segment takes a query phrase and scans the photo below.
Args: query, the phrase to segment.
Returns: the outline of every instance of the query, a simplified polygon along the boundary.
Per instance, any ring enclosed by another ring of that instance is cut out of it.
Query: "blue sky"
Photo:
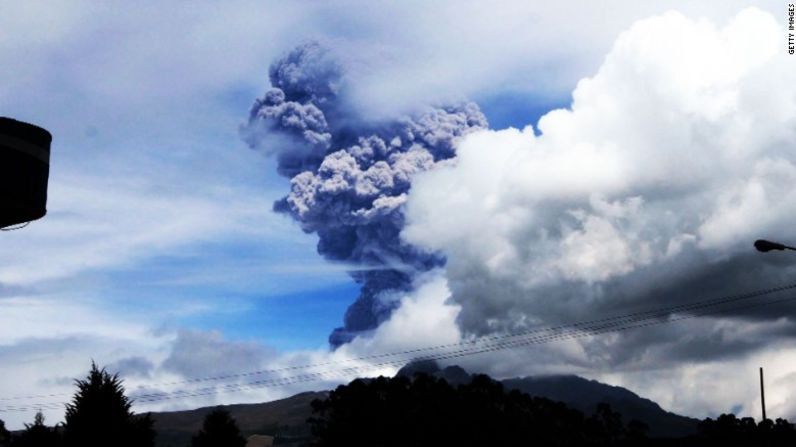
[[[102,307],[112,313],[125,313],[156,317],[155,325],[222,331],[229,339],[258,340],[278,350],[308,349],[325,345],[329,330],[340,325],[346,308],[358,293],[358,286],[346,275],[344,266],[329,265],[315,253],[315,236],[303,234],[291,225],[286,217],[276,216],[280,229],[263,238],[261,232],[245,237],[225,233],[222,227],[214,237],[195,236],[198,240],[124,266],[112,266],[76,275],[71,293],[90,293],[100,299]],[[157,146],[166,150],[147,155],[145,162],[153,167],[168,166],[186,176],[183,180],[148,172],[146,180],[156,184],[147,186],[152,189],[171,188],[179,192],[191,187],[192,179],[201,178],[216,182],[219,187],[239,188],[241,206],[246,206],[247,194],[257,195],[256,206],[267,208],[250,210],[255,217],[268,213],[266,198],[275,196],[288,189],[287,181],[277,176],[269,160],[264,157],[250,161],[247,147],[238,141],[236,122],[226,128],[202,129],[207,136],[183,142],[158,140]],[[526,92],[509,91],[485,97],[479,104],[492,125],[497,128],[520,127],[537,121],[540,116],[552,109],[566,107],[569,99],[534,98]],[[219,107],[240,115],[242,121],[256,94],[246,88],[223,94]],[[63,147],[65,151],[87,148],[119,144],[91,126],[84,134],[89,143]],[[70,167],[66,155],[57,156],[60,145],[56,139],[54,159],[63,158],[66,168],[83,171],[88,167],[86,161],[70,160],[78,166]],[[207,308],[201,312],[178,315],[186,304]],[[86,289],[84,281],[97,282],[98,287]],[[54,161],[53,177],[57,177],[59,165]],[[219,149],[243,154],[219,154]],[[144,225],[158,226],[169,222],[152,222]],[[107,163],[114,163],[115,155],[108,155]],[[71,289],[58,284],[59,293]],[[60,210],[52,210],[49,215],[58,217]],[[260,226],[253,218],[248,224]]]
[[[272,203],[289,192],[289,181],[276,175],[276,161],[242,142],[238,133],[253,103],[268,87],[268,65],[295,46],[314,39],[329,47],[345,69],[352,87],[351,102],[365,115],[394,118],[412,113],[418,107],[465,99],[477,102],[493,129],[535,127],[546,112],[572,106],[574,89],[593,99],[580,79],[595,78],[594,85],[609,92],[612,61],[628,56],[614,47],[640,20],[676,10],[693,23],[712,23],[719,30],[741,11],[745,3],[609,2],[605,5],[568,4],[561,7],[510,1],[498,9],[474,2],[405,3],[377,6],[369,2],[345,1],[333,7],[314,2],[200,2],[190,11],[164,3],[16,2],[4,5],[0,25],[0,114],[44,126],[54,134],[48,215],[24,230],[2,234],[0,246],[0,375],[11,378],[0,385],[0,397],[70,390],[62,379],[82,375],[92,358],[110,366],[131,358],[147,358],[153,367],[140,376],[129,373],[130,386],[173,380],[216,370],[219,362],[241,369],[327,357],[327,337],[360,290],[345,272],[357,267],[323,260],[316,252],[317,235],[304,233],[288,216],[272,212]],[[685,401],[654,385],[666,360],[634,363],[622,374],[606,366],[584,366],[593,347],[572,347],[538,354],[551,359],[549,373],[572,367],[581,374],[636,388],[645,387],[668,408],[695,415],[731,408],[748,395],[741,393],[714,405],[707,396]],[[505,258],[462,242],[476,239],[465,230],[449,227],[415,216],[415,242],[441,251],[472,272]],[[176,348],[201,342],[219,354],[190,365],[178,365]],[[679,373],[670,381],[693,387],[712,370],[709,364],[686,369],[683,362],[671,360]],[[299,388],[271,393],[213,396],[210,400],[179,403],[174,407],[272,398]],[[350,348],[351,355],[407,345],[378,338]],[[625,265],[593,270],[581,262],[589,284],[626,271]],[[429,188],[410,204],[420,211],[441,201]],[[31,419],[32,413],[0,411],[0,417],[16,427]],[[491,363],[495,374],[527,373],[509,360]],[[785,8],[778,2],[760,2],[760,11],[779,21]],[[509,230],[494,246],[528,243]],[[465,316],[487,311],[461,297]],[[775,348],[770,363],[788,364],[787,351]],[[497,136],[485,146],[515,145],[510,136]],[[505,195],[502,202],[521,207],[533,200]],[[469,189],[465,174],[451,174],[450,183]],[[552,315],[534,308],[527,315],[573,319],[578,315]],[[444,321],[448,308],[437,302],[431,307]],[[450,240],[430,240],[434,230],[452,235]],[[713,255],[710,237],[698,249]],[[550,118],[550,134],[558,133],[560,122]],[[542,269],[525,258],[513,264]],[[50,422],[58,421],[59,411],[47,410]],[[782,229],[774,219],[764,230]],[[483,283],[499,291],[492,276]],[[447,278],[454,289],[457,280],[453,271]],[[605,207],[632,208],[625,202]],[[443,181],[429,176],[424,185]],[[593,123],[578,121],[585,130]]]

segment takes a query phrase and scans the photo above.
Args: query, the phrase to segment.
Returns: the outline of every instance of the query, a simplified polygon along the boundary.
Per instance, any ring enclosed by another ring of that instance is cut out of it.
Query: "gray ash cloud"
[[[470,131],[487,128],[487,121],[476,104],[465,103],[439,107],[427,107],[416,114],[387,121],[372,121],[358,114],[346,100],[343,69],[323,46],[312,43],[297,47],[272,65],[269,71],[271,87],[252,107],[248,122],[242,129],[242,137],[252,147],[277,157],[279,174],[290,179],[291,191],[274,204],[275,211],[289,215],[299,223],[304,232],[318,234],[318,252],[327,259],[361,265],[361,269],[349,273],[361,286],[361,293],[347,310],[343,326],[334,330],[329,339],[333,347],[345,343],[358,334],[375,328],[388,317],[398,304],[396,292],[409,290],[416,275],[444,264],[444,259],[440,254],[422,250],[401,240],[400,234],[405,225],[404,206],[410,191],[413,176],[455,157],[455,141]]]

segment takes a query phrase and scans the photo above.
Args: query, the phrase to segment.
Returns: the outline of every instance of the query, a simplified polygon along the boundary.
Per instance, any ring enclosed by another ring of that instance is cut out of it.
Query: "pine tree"
[[[6,429],[4,421],[0,419],[0,446],[4,446],[7,445],[10,440],[11,436],[10,432]]]
[[[61,445],[61,438],[57,431],[53,428],[47,427],[44,423],[45,418],[41,412],[37,412],[34,418],[33,424],[25,424],[25,430],[14,438],[10,445],[13,447],[57,447]]]
[[[192,437],[191,447],[245,447],[246,441],[241,435],[238,427],[235,421],[226,410],[218,408],[207,415],[204,420],[203,427],[196,436]]]
[[[111,375],[104,369],[99,369],[93,361],[91,370],[86,380],[76,380],[77,391],[71,403],[66,406],[64,439],[66,447],[88,447],[112,445],[122,447],[149,447],[154,445],[155,432],[152,427],[153,421],[149,415],[135,415],[131,410],[131,401],[125,396],[122,382],[117,375]]]

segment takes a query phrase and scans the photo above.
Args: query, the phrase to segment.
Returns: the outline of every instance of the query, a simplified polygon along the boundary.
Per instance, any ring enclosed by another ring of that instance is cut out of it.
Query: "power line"
[[[323,376],[336,373],[341,374],[358,372],[405,364],[408,360],[443,360],[530,345],[638,328],[684,320],[712,314],[768,305],[795,299],[789,298],[745,305],[711,312],[711,308],[767,295],[796,288],[795,284],[756,291],[740,295],[729,296],[584,322],[545,328],[538,328],[510,334],[502,334],[454,343],[388,353],[368,355],[339,361],[294,366],[268,370],[263,370],[163,383],[169,385],[196,383],[206,381],[248,377],[264,374],[337,365],[352,362],[409,355],[413,358],[401,358],[370,365],[351,366],[347,368],[240,383],[227,384],[220,387],[210,387],[139,395],[134,398],[136,402],[147,403],[257,388],[280,386],[303,382],[323,380]],[[6,411],[27,411],[37,408],[51,408],[62,403],[42,403],[44,404],[10,405],[1,408]],[[37,398],[61,397],[67,394],[51,394],[47,395],[7,397],[0,400],[21,400]],[[433,353],[437,350],[470,346],[472,347],[446,353]],[[690,312],[682,317],[665,319],[674,313]],[[420,352],[430,352],[428,355],[417,357]]]
[[[554,333],[520,340],[520,344],[545,342],[585,335],[593,333],[627,329],[618,326],[643,319],[658,318],[675,311],[692,310],[702,307],[718,305],[790,289],[796,287],[795,285],[763,290],[741,295],[664,308],[604,319],[551,328],[536,329],[508,335],[485,337],[475,341],[479,343],[483,340],[497,340],[520,337],[528,333],[551,332],[563,329],[569,329],[571,333]],[[466,342],[403,351],[395,353],[382,354],[366,356],[347,360],[352,361],[419,352],[442,348],[454,347],[474,343]],[[161,400],[170,394],[179,397],[190,394],[193,390],[181,390],[171,393],[156,393],[148,395],[141,395],[137,397],[138,401],[146,401]],[[350,367],[338,372],[353,372],[405,363],[408,359],[400,359],[373,365]],[[283,377],[274,379],[251,382],[247,384],[231,384],[232,390],[242,387],[279,384],[291,379],[291,377]],[[328,362],[321,364],[296,366],[274,370],[266,370],[226,376],[224,377],[240,377],[267,372],[282,371],[292,369],[315,367],[342,362]],[[459,354],[470,355],[477,352],[466,349],[451,353],[446,353],[445,357],[452,355],[458,358]],[[505,343],[484,346],[503,348],[512,346]],[[212,387],[200,391],[218,392],[218,388]],[[441,355],[429,355],[429,359],[434,358],[441,359]],[[46,396],[59,397],[65,394],[53,395]],[[330,374],[333,372],[323,372],[320,374]],[[478,352],[489,352],[482,349]],[[193,380],[188,382],[195,382],[199,380]],[[227,384],[224,388],[231,387]]]
[[[796,284],[764,289],[744,294],[728,296],[673,306],[663,307],[600,319],[549,327],[542,327],[506,334],[499,334],[464,340],[457,342],[378,354],[373,354],[340,360],[310,364],[296,365],[273,369],[256,370],[247,372],[213,376],[176,381],[151,384],[152,387],[182,385],[210,381],[218,381],[306,369],[316,369],[320,367],[400,356],[470,345],[486,341],[525,336],[530,334],[590,326],[597,323],[630,320],[640,317],[663,316],[679,312],[686,312],[691,310],[754,298],[788,290],[796,289]],[[0,397],[0,401],[6,400]]]
[[[417,360],[444,360],[538,344],[612,332],[622,331],[675,322],[723,312],[727,312],[796,300],[796,296],[783,299],[737,306],[712,312],[705,312],[667,319],[656,319],[649,321],[638,320],[635,324],[627,324],[619,326],[612,324],[606,324],[591,327],[586,330],[572,331],[565,333],[556,333],[535,337],[485,345],[474,349],[465,349],[439,355],[431,355],[413,359]],[[194,390],[182,390],[171,393],[145,395],[136,397],[136,401],[148,403],[187,397],[192,397],[229,392],[233,392],[266,387],[275,387],[304,382],[309,382],[323,380],[323,376],[341,371],[323,371],[303,375],[255,381],[241,384],[229,384],[219,388],[211,387]],[[404,365],[405,360],[394,360],[377,364],[347,368],[356,371],[379,369],[388,366]]]

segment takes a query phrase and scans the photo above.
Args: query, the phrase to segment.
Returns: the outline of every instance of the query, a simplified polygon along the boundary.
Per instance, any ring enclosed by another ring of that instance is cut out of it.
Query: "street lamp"
[[[774,250],[782,251],[787,250],[796,250],[796,248],[779,243],[761,239],[754,241],[754,247],[761,252],[768,252]],[[763,421],[767,421],[765,402],[764,385],[763,368],[760,366],[760,389],[761,395],[762,415]]]
[[[796,248],[779,243],[761,239],[754,242],[754,246],[758,251],[762,252],[766,252],[774,250],[780,250],[778,251],[787,250],[796,250]]]
[[[26,223],[43,217],[46,213],[47,188],[49,173],[50,146],[52,137],[48,131],[37,126],[5,117],[0,117],[0,229]]]

